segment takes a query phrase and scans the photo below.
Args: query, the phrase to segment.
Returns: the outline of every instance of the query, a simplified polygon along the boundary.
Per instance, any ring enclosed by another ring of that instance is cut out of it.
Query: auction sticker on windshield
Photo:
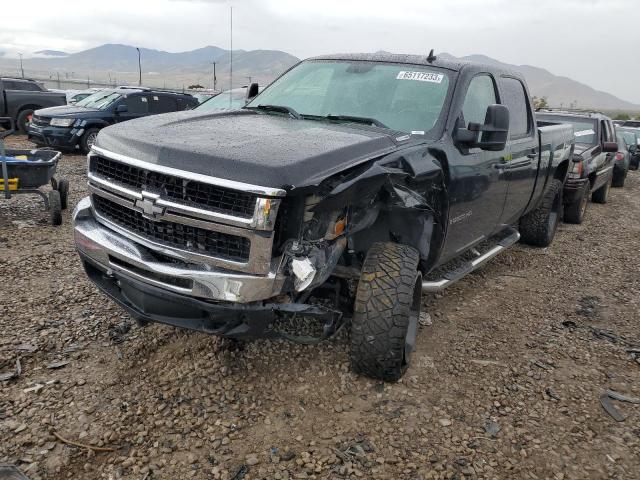
[[[424,72],[420,72],[400,71],[396,78],[406,80],[411,80],[435,83],[440,84],[444,78],[443,74]]]

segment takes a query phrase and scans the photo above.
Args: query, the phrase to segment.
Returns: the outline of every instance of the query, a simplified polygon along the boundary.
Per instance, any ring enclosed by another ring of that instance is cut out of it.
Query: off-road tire
[[[564,216],[563,218],[564,222],[574,224],[581,224],[584,219],[589,201],[590,195],[590,183],[586,182],[581,191],[580,196],[572,203],[564,205]]]
[[[522,242],[529,245],[541,247],[546,247],[551,244],[555,235],[559,221],[562,217],[562,197],[563,185],[560,180],[554,179],[545,193],[539,206],[534,210],[528,213],[520,219],[519,228]]]
[[[617,175],[615,174],[614,173],[612,181],[611,186],[616,188],[620,188],[624,187],[626,179],[628,173],[628,169],[627,169]]]
[[[600,204],[605,204],[607,203],[611,185],[612,183],[612,177],[607,183],[592,193],[592,202]]]
[[[56,188],[60,194],[61,203],[61,207],[64,211],[68,208],[68,204],[69,184],[68,180],[64,178],[57,180]]]
[[[56,190],[51,190],[48,195],[50,213],[51,225],[58,226],[62,224],[62,210],[61,203],[60,192]]]
[[[34,110],[30,109],[25,109],[20,112],[17,117],[16,122],[16,129],[22,134],[26,134],[28,125],[30,123],[30,119],[34,112]]]
[[[416,250],[408,246],[392,243],[375,243],[368,251],[363,267],[356,294],[354,313],[352,321],[350,356],[352,369],[358,373],[384,381],[396,381],[400,379],[408,367],[415,344],[418,318],[420,313],[422,276],[418,269],[419,255]]]
[[[89,144],[89,140],[92,135],[97,135],[100,129],[96,128],[88,128],[84,133],[81,138],[79,143],[81,151],[86,154],[88,154],[90,150],[91,146]]]

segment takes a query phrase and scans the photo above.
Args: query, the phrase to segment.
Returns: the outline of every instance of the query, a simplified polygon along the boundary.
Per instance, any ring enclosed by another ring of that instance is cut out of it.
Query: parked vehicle
[[[75,242],[89,278],[140,322],[159,322],[233,338],[280,337],[305,343],[327,339],[344,325],[351,325],[351,365],[357,372],[384,380],[398,380],[406,370],[415,344],[422,291],[441,291],[519,240],[543,248],[552,242],[562,210],[562,191],[574,144],[573,128],[567,125],[538,126],[523,76],[492,65],[461,63],[422,56],[376,54],[328,56],[302,61],[255,97],[256,83],[249,88],[251,102],[241,110],[213,115],[201,110],[159,116],[108,127],[100,133],[89,155],[89,197],[81,200],[74,213]],[[296,336],[281,326],[295,316],[318,321],[316,336]]]
[[[623,127],[640,128],[640,120],[626,120],[628,121],[624,121],[622,124]]]
[[[618,149],[617,140],[613,124],[609,118],[599,113],[592,112],[546,111],[538,112],[538,119],[544,122],[563,123],[573,125],[575,137],[575,149],[573,153],[571,165],[564,188],[564,220],[568,223],[581,224],[586,214],[589,198],[595,203],[606,203],[607,201],[613,176],[614,154]]]
[[[247,95],[248,87],[242,87],[224,91],[217,95],[201,103],[196,110],[203,112],[207,111],[212,112],[218,112],[238,110],[245,106],[247,100]],[[263,89],[259,88],[259,92]]]
[[[34,111],[41,108],[67,104],[65,95],[48,91],[38,83],[33,80],[28,79],[5,77],[0,77],[0,116],[12,118],[19,132],[25,133],[30,122]],[[8,129],[8,125],[3,126]]]
[[[28,138],[38,145],[67,149],[79,148],[83,152],[87,153],[93,144],[98,133],[105,126],[141,117],[162,113],[180,111],[197,105],[197,100],[188,94],[154,91],[150,89],[131,89],[117,88],[101,90],[71,106],[49,108],[36,111],[28,130]]]
[[[622,138],[626,145],[630,155],[630,169],[637,170],[640,163],[640,129],[617,127],[616,130],[618,138]]]
[[[617,135],[618,150],[615,154],[614,159],[614,163],[612,183],[612,187],[624,187],[626,179],[630,166],[630,153],[624,140],[621,135]]]

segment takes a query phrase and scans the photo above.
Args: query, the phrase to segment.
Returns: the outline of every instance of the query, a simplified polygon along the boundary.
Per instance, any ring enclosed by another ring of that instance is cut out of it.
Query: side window
[[[175,99],[171,97],[160,95],[149,95],[149,113],[164,113],[177,111],[177,104]]]
[[[5,80],[3,83],[4,89],[7,90],[20,90],[20,86],[18,82]]]
[[[531,121],[529,104],[524,87],[520,81],[516,79],[507,77],[499,79],[503,95],[501,102],[509,108],[509,116],[510,120],[509,127],[510,138],[521,138],[527,136],[531,130]]]
[[[127,114],[147,114],[149,111],[148,100],[145,96],[141,95],[130,95],[126,96],[123,102],[127,107],[128,109]]]
[[[465,126],[470,122],[484,124],[487,108],[491,105],[497,103],[495,88],[492,78],[487,75],[478,75],[472,79],[468,88],[462,110],[464,118]]]

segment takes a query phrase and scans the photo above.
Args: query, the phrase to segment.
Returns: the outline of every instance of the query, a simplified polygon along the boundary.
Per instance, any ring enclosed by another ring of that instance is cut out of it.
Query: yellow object
[[[28,160],[28,156],[26,155],[17,155],[13,158],[20,160]]]
[[[11,178],[9,179],[8,180],[8,185],[9,191],[16,191],[18,188],[18,178]],[[5,189],[4,184],[4,180],[0,178],[0,191],[4,191]]]

